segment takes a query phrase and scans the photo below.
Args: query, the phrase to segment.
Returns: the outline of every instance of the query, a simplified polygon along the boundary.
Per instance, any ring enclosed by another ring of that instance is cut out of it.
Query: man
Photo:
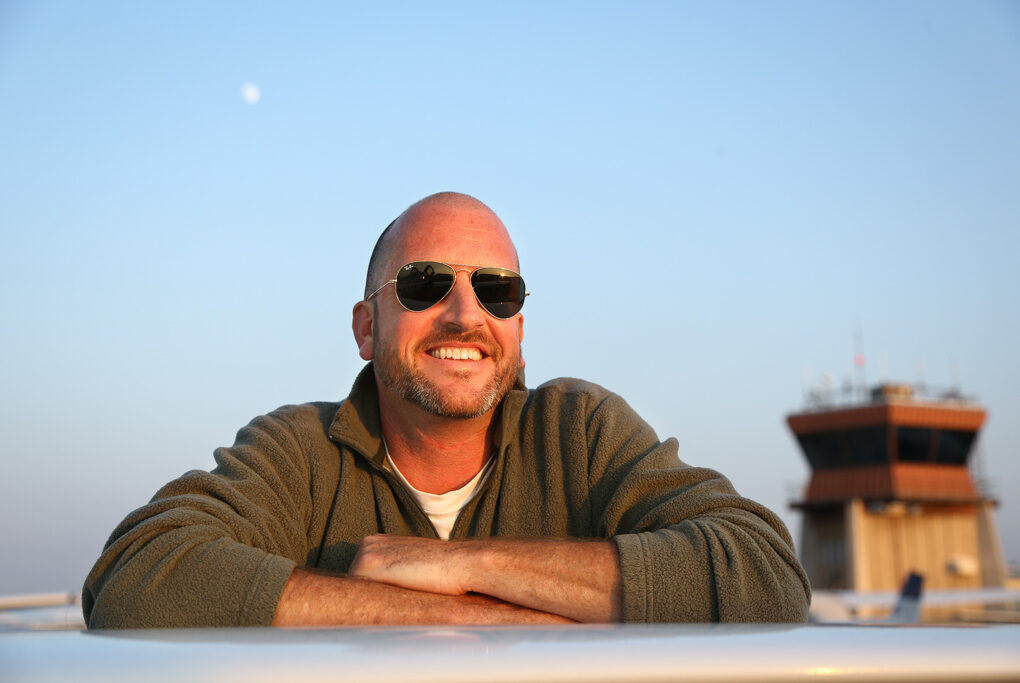
[[[785,527],[770,511],[737,495],[722,475],[678,461],[676,440],[662,441],[618,396],[580,380],[556,380],[530,392],[521,386],[524,287],[515,249],[503,224],[484,204],[466,195],[441,192],[412,205],[383,232],[370,261],[364,299],[353,307],[353,333],[365,366],[346,402],[285,406],[241,429],[233,448],[216,450],[217,469],[191,473],[167,485],[116,529],[84,586],[83,607],[89,627],[212,625],[313,625],[391,623],[553,623],[628,621],[804,621],[810,592]]]

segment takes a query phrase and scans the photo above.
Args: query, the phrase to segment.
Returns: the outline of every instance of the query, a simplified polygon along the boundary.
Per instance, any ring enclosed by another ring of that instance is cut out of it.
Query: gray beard
[[[440,417],[466,419],[480,416],[488,412],[508,393],[502,390],[498,378],[494,378],[485,388],[474,406],[453,406],[446,400],[437,387],[426,379],[414,373],[402,373],[393,384],[389,384],[382,378],[383,384],[388,386],[402,398],[416,405],[424,411]]]
[[[415,368],[406,367],[388,347],[382,349],[375,363],[375,372],[381,383],[401,397],[428,413],[441,417],[463,419],[478,417],[487,413],[500,403],[514,386],[518,375],[519,352],[502,364],[502,358],[496,358],[497,372],[471,405],[454,405],[442,393],[439,388]]]

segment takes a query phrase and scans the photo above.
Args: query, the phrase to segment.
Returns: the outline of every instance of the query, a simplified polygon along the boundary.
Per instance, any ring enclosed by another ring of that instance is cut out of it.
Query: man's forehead
[[[468,265],[494,265],[517,268],[517,253],[508,232],[495,214],[480,203],[476,206],[413,206],[402,216],[395,227],[389,251],[391,266],[415,260],[433,260]]]

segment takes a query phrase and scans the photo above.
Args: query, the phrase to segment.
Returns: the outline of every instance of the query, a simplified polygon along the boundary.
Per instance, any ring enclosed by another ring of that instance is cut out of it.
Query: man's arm
[[[413,537],[375,535],[364,539],[349,570],[351,575],[415,590],[454,596],[469,593],[479,593],[528,608],[556,614],[581,622],[601,622],[620,621],[622,616],[621,574],[615,543],[605,540],[518,539],[496,538],[445,541]]]
[[[618,547],[623,585],[623,620],[643,622],[806,622],[810,596],[809,582],[796,557],[793,541],[781,520],[768,509],[739,495],[725,477],[710,469],[690,466],[679,460],[676,438],[660,442],[652,429],[619,397],[611,394],[599,403],[586,422],[593,504],[600,526]]]
[[[533,462],[539,473],[506,485],[518,495],[539,496],[552,515],[560,504],[569,511],[568,528],[577,536],[604,538],[616,546],[622,594],[622,620],[629,622],[797,622],[806,620],[811,588],[797,560],[792,540],[781,521],[767,509],[739,495],[722,475],[709,469],[689,466],[679,460],[677,440],[660,441],[654,431],[618,396],[587,382],[566,379],[553,381],[533,392],[514,428],[519,431],[522,459],[518,472]],[[584,570],[589,560],[578,555],[573,568]]]
[[[327,470],[337,458],[308,456],[292,425],[300,421],[303,431],[314,431],[322,418],[314,405],[283,409],[257,418],[239,431],[234,447],[215,450],[217,468],[211,472],[192,471],[164,486],[147,504],[134,511],[116,528],[88,577],[82,590],[83,612],[89,628],[129,628],[262,625],[270,623],[280,595],[292,571],[308,554],[307,536],[312,510],[330,499],[328,487],[319,490],[309,485],[311,469],[318,469],[321,479],[329,481]]]
[[[448,595],[390,585],[370,580],[296,568],[285,587],[272,622],[273,626],[318,626],[384,624],[557,624],[572,623],[571,619],[541,611],[530,609],[485,595]]]

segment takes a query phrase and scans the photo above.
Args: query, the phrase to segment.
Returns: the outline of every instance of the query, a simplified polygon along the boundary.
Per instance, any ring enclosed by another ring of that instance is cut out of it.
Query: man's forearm
[[[609,540],[487,539],[462,543],[469,557],[468,568],[471,590],[493,596],[521,605],[562,615],[581,622],[614,622],[622,620],[622,584],[616,544]]]
[[[389,624],[546,624],[571,623],[568,618],[526,608],[484,595],[446,595],[409,589],[365,579],[325,573],[298,568],[294,570],[282,594],[272,623],[276,626],[311,626]]]
[[[622,617],[622,584],[616,545],[610,540],[515,539],[499,538],[440,541],[420,538],[378,535],[364,539],[351,567],[351,574],[415,590],[454,595],[470,592],[481,593],[521,606],[561,615],[581,622],[602,622],[619,621]]]

